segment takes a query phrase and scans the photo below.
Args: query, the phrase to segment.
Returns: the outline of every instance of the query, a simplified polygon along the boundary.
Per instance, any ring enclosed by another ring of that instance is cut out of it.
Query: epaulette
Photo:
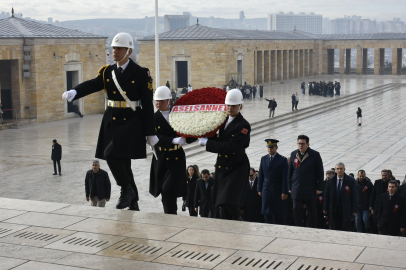
[[[264,155],[263,158],[264,158],[269,155]]]
[[[287,158],[285,156],[281,155],[282,158]]]
[[[102,70],[110,66],[108,65],[103,65],[98,71],[98,73],[96,77],[97,77],[101,74]]]

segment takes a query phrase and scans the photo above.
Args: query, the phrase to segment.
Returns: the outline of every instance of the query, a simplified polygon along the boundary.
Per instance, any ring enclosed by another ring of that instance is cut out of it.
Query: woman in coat
[[[186,186],[185,193],[183,197],[184,205],[188,208],[190,216],[197,216],[197,212],[195,211],[194,202],[194,198],[196,187],[196,182],[199,177],[198,170],[193,166],[195,165],[189,165],[186,171]]]

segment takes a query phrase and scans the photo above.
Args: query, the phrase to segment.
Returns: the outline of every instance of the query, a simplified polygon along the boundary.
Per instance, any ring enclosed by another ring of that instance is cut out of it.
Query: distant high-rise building
[[[302,12],[295,14],[292,12],[285,13],[283,12],[268,14],[267,29],[271,31],[293,31],[294,29],[305,32],[313,34],[322,34],[322,15],[315,14],[314,12],[306,13]]]
[[[174,30],[190,26],[190,15],[165,15],[164,18],[164,30],[165,32]]]
[[[244,11],[240,11],[239,14],[239,18],[240,22],[243,22],[245,18]]]
[[[346,17],[348,16],[343,16],[346,18],[338,18],[330,21],[331,25],[330,27],[331,33],[332,34],[349,34],[351,33],[350,28],[351,20]]]
[[[330,19],[325,17],[324,16],[322,23],[322,34],[330,34],[331,30],[330,32]]]
[[[53,21],[52,17],[48,17],[48,23],[51,24],[53,23]]]

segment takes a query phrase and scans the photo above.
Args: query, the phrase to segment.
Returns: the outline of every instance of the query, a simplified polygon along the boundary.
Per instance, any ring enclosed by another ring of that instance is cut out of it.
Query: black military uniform
[[[224,219],[241,220],[240,208],[244,206],[244,199],[247,187],[246,182],[249,177],[249,173],[250,165],[249,160],[244,150],[249,147],[251,126],[240,113],[239,113],[229,125],[225,129],[225,124],[221,127],[217,136],[212,137],[207,141],[206,150],[213,153],[218,153],[215,172],[215,181],[213,191],[213,199],[215,206],[220,208],[220,218]],[[227,123],[229,117],[226,120]]]
[[[185,179],[186,163],[186,158],[183,149],[179,145],[171,143],[175,137],[179,137],[162,114],[161,111],[157,111],[154,116],[155,120],[155,128],[159,142],[154,147],[158,159],[154,156],[152,159],[150,175],[150,184],[149,191],[152,196],[157,197],[161,194],[162,198],[162,202],[165,214],[177,214],[177,198],[183,196],[186,185]],[[188,138],[186,142],[191,143],[197,139]]]
[[[106,88],[109,104],[104,114],[100,129],[95,158],[105,159],[118,185],[121,186],[121,196],[116,207],[120,209],[129,206],[131,210],[139,210],[138,205],[138,193],[131,167],[131,159],[139,159],[146,158],[146,136],[156,135],[153,122],[152,83],[152,79],[147,68],[141,68],[129,58],[129,63],[121,74],[116,64],[108,66],[104,66],[100,69],[97,77],[91,80],[82,83],[73,88],[78,92],[73,100],[78,99]],[[118,82],[127,97],[132,101],[142,101],[142,109],[138,103],[135,111],[126,106],[125,100],[120,93],[115,84],[112,78],[112,71],[115,72]],[[132,198],[130,206],[128,203],[128,197]]]

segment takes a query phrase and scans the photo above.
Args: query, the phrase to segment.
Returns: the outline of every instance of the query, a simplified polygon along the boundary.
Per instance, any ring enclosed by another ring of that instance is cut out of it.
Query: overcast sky
[[[181,14],[185,12],[191,12],[193,16],[207,17],[238,18],[239,11],[245,11],[245,18],[264,18],[270,13],[281,11],[290,12],[314,12],[333,19],[347,15],[357,15],[366,18],[382,20],[391,20],[395,17],[399,17],[406,22],[406,0],[284,0],[213,0],[197,1],[187,0],[159,0],[159,17],[168,14]],[[22,13],[24,17],[31,17],[37,19],[45,20],[49,17],[60,21],[99,18],[142,18],[146,16],[154,16],[155,0],[118,0],[114,1],[110,0],[87,1],[81,0],[1,0],[0,11],[10,11],[13,6],[16,13]]]

